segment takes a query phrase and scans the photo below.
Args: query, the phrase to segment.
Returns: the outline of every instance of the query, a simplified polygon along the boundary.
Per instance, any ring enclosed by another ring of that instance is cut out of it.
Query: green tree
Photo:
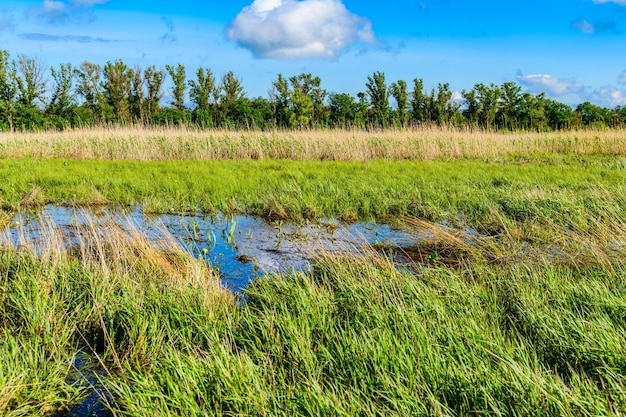
[[[291,95],[292,101],[292,110],[299,114],[295,118],[299,120],[298,125],[301,125],[301,122],[305,117],[309,119],[308,125],[320,125],[328,116],[326,107],[324,103],[327,96],[327,91],[321,88],[321,78],[308,73],[304,73],[289,78],[292,89]],[[300,97],[293,98],[297,91]],[[309,115],[304,113],[310,111]],[[304,96],[308,97],[307,100]]]
[[[216,80],[211,70],[198,67],[196,74],[196,80],[191,80],[188,82],[190,89],[189,93],[191,101],[195,106],[193,113],[195,122],[203,127],[211,127],[215,125],[215,121],[213,111],[213,105],[219,96],[219,91],[216,87]]]
[[[169,73],[172,79],[173,85],[171,92],[173,99],[174,100],[170,103],[176,110],[183,111],[186,109],[184,104],[187,85],[186,82],[186,73],[185,66],[179,63],[176,67],[173,67],[168,64],[166,67],[167,72]]]
[[[243,114],[246,125],[251,127],[262,128],[274,126],[273,117],[273,110],[271,102],[263,97],[257,97],[251,100],[248,100],[248,106],[240,106],[239,108],[246,112]]]
[[[522,101],[521,90],[522,88],[514,82],[505,82],[500,89],[500,96],[498,112],[496,118],[496,124],[501,128],[512,130],[518,126],[519,122],[521,99]]]
[[[413,120],[419,123],[422,123],[426,121],[426,96],[424,90],[423,80],[419,78],[415,78],[413,81],[415,85],[411,94],[411,111]]]
[[[545,104],[545,112],[548,126],[552,129],[565,129],[571,126],[574,111],[572,107],[554,100],[546,99]]]
[[[16,79],[19,101],[22,106],[32,108],[36,108],[36,101],[42,103],[46,92],[46,86],[45,71],[43,63],[38,59],[21,54],[18,55],[17,68],[18,71]]]
[[[74,67],[70,63],[60,64],[58,71],[53,67],[50,68],[50,72],[53,79],[53,91],[51,99],[46,110],[46,114],[58,117],[57,127],[63,127],[68,124],[72,117],[72,111],[76,104],[76,99],[72,92],[73,84],[76,72]]]
[[[210,111],[211,101],[217,94],[215,78],[211,70],[200,67],[197,71],[197,80],[189,80],[190,94],[190,99],[195,105],[197,110],[208,112]]]
[[[459,107],[458,104],[452,101],[452,92],[448,83],[438,83],[436,98],[433,103],[433,121],[441,125],[450,122]]]
[[[291,119],[292,111],[290,107],[290,102],[291,92],[289,86],[289,81],[279,73],[277,80],[273,81],[271,90],[270,91],[270,101],[273,107],[274,122],[278,127],[288,127]]]
[[[624,126],[626,123],[626,106],[617,106],[614,110],[614,114],[616,118],[616,126]]]
[[[219,112],[218,121],[222,124],[236,125],[236,120],[231,119],[232,114],[239,111],[235,108],[239,105],[244,103],[240,99],[244,97],[245,93],[241,80],[236,77],[232,71],[230,71],[223,75],[219,86],[217,89],[219,100]]]
[[[464,100],[466,107],[464,111],[463,109],[463,114],[467,123],[468,123],[472,126],[478,125],[479,123],[480,101],[479,103],[478,94],[475,88],[469,91],[463,90],[461,94]]]
[[[406,81],[400,80],[397,82],[390,85],[391,94],[396,101],[396,118],[401,127],[406,127],[408,119],[408,115],[407,111],[408,107],[408,99],[407,86]]]
[[[591,125],[598,126],[609,126],[613,117],[608,109],[604,109],[587,101],[578,105],[575,112],[581,115],[583,125],[587,126]]]
[[[0,129],[8,129],[12,132],[14,129],[15,115],[17,103],[17,97],[16,74],[15,64],[11,62],[9,52],[5,50],[0,50]]]
[[[544,105],[546,99],[545,94],[533,95],[529,93],[525,93],[521,95],[520,104],[520,108],[519,127],[526,129],[536,130],[540,131],[545,129],[547,125],[547,120]]]
[[[155,114],[160,111],[160,101],[163,96],[162,89],[165,77],[165,74],[163,70],[158,70],[153,64],[152,66],[148,66],[144,72],[144,76],[147,92],[147,97],[145,101],[145,113],[147,120],[153,120]]]
[[[385,76],[383,72],[376,71],[372,76],[368,76],[368,80],[366,84],[367,92],[369,96],[370,102],[374,112],[374,118],[377,124],[381,127],[386,127],[388,124],[388,115],[390,110],[389,101],[389,92],[385,80]]]
[[[346,127],[350,127],[354,126],[357,120],[357,114],[359,111],[360,104],[356,101],[354,97],[345,93],[334,93],[329,96],[330,119],[333,126]]]
[[[495,128],[495,122],[498,109],[498,104],[500,96],[501,96],[500,89],[497,85],[493,84],[489,86],[481,83],[474,86],[475,87],[478,103],[478,118],[480,126],[487,128]]]
[[[131,116],[134,120],[142,122],[145,120],[144,109],[144,102],[145,98],[144,89],[144,79],[142,75],[142,69],[137,65],[133,71],[133,75],[131,87],[131,91],[129,97],[129,108]]]
[[[117,60],[113,63],[107,62],[104,67],[104,77],[103,86],[107,104],[112,109],[114,119],[123,123],[127,123],[131,120],[130,103],[130,97],[131,89],[134,77],[134,71],[120,60]]]
[[[84,61],[76,71],[77,81],[77,85],[76,90],[79,95],[83,97],[85,106],[94,111],[98,108],[104,97],[101,87],[102,69],[99,65]]]
[[[292,111],[290,121],[290,126],[303,128],[302,127],[310,126],[314,107],[312,99],[309,96],[299,89],[295,89],[291,95]]]

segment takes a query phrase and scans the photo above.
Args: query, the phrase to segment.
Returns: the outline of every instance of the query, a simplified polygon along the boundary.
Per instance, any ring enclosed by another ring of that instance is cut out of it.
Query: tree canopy
[[[193,124],[199,127],[308,128],[400,128],[423,125],[453,125],[502,130],[543,130],[591,127],[600,128],[626,126],[626,107],[604,108],[588,102],[573,107],[549,98],[544,94],[531,94],[514,82],[506,82],[501,85],[478,83],[472,89],[454,93],[448,83],[440,83],[428,92],[421,77],[413,79],[411,91],[405,80],[397,80],[388,84],[384,72],[376,71],[365,80],[364,90],[353,96],[344,92],[329,92],[323,88],[321,77],[306,73],[286,77],[281,74],[273,81],[267,97],[248,98],[242,80],[231,70],[217,77],[210,68],[197,68],[193,79],[187,79],[187,70],[183,64],[167,65],[164,70],[152,65],[145,68],[130,67],[121,60],[109,61],[103,66],[85,61],[77,67],[68,62],[48,71],[39,59],[19,54],[12,60],[8,51],[0,50],[0,130],[49,129],[96,125],[105,123],[159,125]]]

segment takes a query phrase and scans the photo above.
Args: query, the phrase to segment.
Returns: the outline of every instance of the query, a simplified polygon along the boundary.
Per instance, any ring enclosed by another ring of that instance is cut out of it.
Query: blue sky
[[[50,67],[68,61],[76,66],[85,60],[101,64],[121,58],[129,67],[183,63],[190,78],[199,66],[211,68],[218,77],[230,69],[242,80],[248,97],[266,96],[278,73],[288,76],[308,72],[321,77],[323,87],[330,92],[356,93],[364,90],[367,77],[375,71],[384,71],[388,83],[402,79],[410,85],[415,77],[422,78],[427,89],[447,81],[457,93],[478,83],[515,81],[532,93],[546,92],[548,96],[572,105],[587,101],[609,107],[626,104],[626,0],[528,0],[524,1],[410,0],[367,1],[363,0],[185,0],[178,1],[127,0],[3,0],[0,4],[0,49],[7,49],[14,58],[19,53],[37,57]]]

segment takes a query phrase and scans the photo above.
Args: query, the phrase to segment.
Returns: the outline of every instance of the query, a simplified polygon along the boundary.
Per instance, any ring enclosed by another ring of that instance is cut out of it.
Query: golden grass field
[[[626,155],[626,129],[599,130],[580,130],[549,132],[500,132],[442,127],[426,127],[397,130],[282,130],[270,131],[240,130],[201,130],[190,128],[149,128],[135,127],[88,128],[62,131],[0,133],[0,158],[71,159],[102,160],[187,160],[240,159],[346,160],[403,159],[423,160],[477,158],[495,159],[513,155],[544,153]]]

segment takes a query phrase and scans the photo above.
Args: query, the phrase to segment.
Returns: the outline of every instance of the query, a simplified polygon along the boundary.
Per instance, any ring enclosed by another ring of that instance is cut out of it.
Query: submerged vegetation
[[[80,226],[69,242],[51,226],[41,225],[46,244],[36,247],[25,237],[20,245],[0,244],[0,415],[63,415],[95,390],[114,416],[241,415],[624,415],[626,408],[626,137],[621,130],[538,134],[432,130],[302,132],[87,130],[51,134],[13,133],[0,135],[0,228],[12,224],[14,210],[36,210],[45,204],[142,206],[152,212],[251,213],[276,221],[315,221],[327,217],[386,220],[423,236],[405,246],[376,245],[357,258],[320,253],[312,270],[260,277],[238,295],[226,291],[209,265],[182,250],[173,240],[148,241],[139,230],[108,224]],[[78,356],[87,354],[97,369],[98,389],[74,375]]]

